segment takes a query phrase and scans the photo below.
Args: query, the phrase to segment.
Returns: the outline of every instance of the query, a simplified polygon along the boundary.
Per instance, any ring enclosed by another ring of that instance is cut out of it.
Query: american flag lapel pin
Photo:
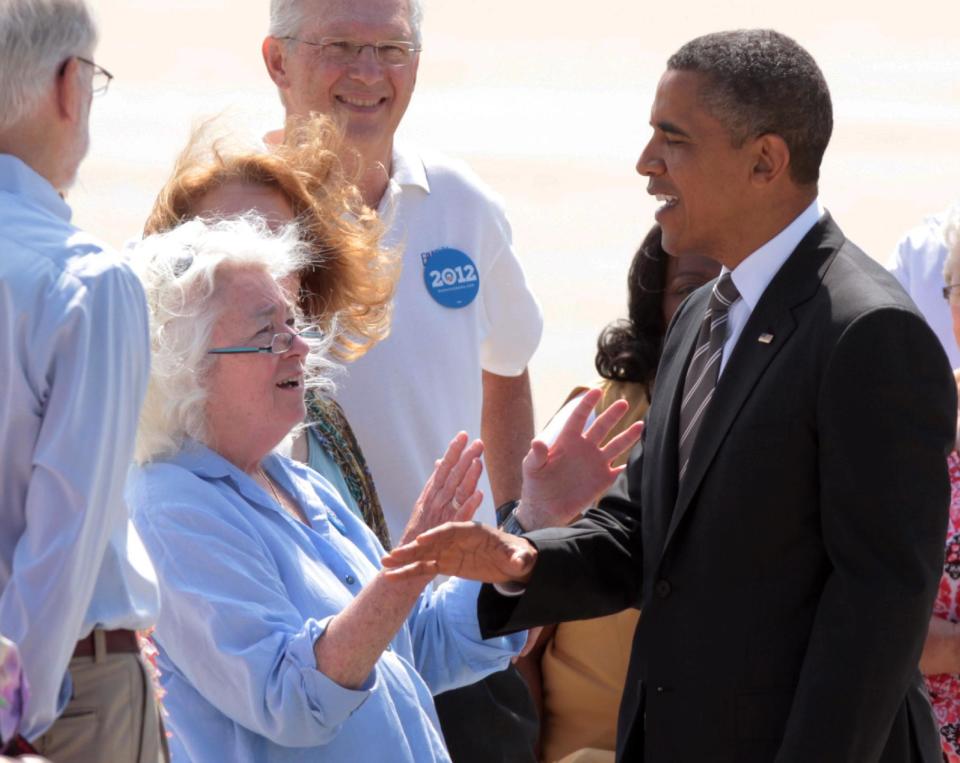
[[[769,344],[774,340],[774,335],[770,333],[764,333],[760,334],[758,338],[758,342],[762,344]]]

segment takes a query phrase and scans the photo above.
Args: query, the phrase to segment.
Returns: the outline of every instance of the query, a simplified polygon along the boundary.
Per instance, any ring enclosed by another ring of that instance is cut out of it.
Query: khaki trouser
[[[152,683],[142,657],[136,653],[121,653],[107,654],[104,647],[91,657],[74,657],[68,666],[73,683],[73,695],[63,713],[48,731],[32,743],[40,753],[56,763],[166,763],[169,759],[166,740]]]

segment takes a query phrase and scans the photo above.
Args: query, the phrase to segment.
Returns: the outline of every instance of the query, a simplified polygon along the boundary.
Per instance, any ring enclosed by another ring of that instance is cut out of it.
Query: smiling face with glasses
[[[222,307],[213,328],[208,353],[213,362],[205,376],[207,430],[216,450],[226,454],[233,449],[259,443],[268,451],[304,418],[304,365],[310,349],[306,339],[319,337],[316,332],[296,332],[291,301],[271,275],[260,268],[234,266],[217,272],[215,299]]]
[[[267,38],[263,50],[269,73],[280,89],[288,115],[305,117],[313,111],[343,120],[347,145],[359,152],[366,167],[382,164],[389,169],[392,158],[393,136],[411,99],[416,80],[420,48],[414,41],[408,0],[304,0],[305,22],[294,34],[284,38]]]

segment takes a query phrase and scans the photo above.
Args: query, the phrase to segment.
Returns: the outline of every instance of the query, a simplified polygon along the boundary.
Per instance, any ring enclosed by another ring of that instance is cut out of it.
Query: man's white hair
[[[208,354],[213,330],[224,306],[217,291],[224,270],[259,268],[279,281],[298,272],[310,261],[310,249],[300,238],[295,224],[272,233],[265,221],[255,215],[216,221],[192,220],[165,233],[153,235],[136,244],[132,252],[133,265],[144,287],[149,311],[152,356],[150,380],[140,418],[134,459],[141,464],[179,452],[187,438],[207,442],[205,408],[208,392],[204,383],[218,356]],[[304,372],[305,384],[313,388],[330,389],[332,372],[339,367],[326,355],[333,338],[332,333],[307,355]]]
[[[270,9],[270,23],[269,34],[273,37],[280,38],[297,36],[306,20],[305,0],[271,0]],[[407,0],[410,13],[410,23],[413,34],[413,42],[419,47],[422,42],[421,28],[423,15],[422,0]],[[359,2],[363,0],[353,0]]]
[[[60,66],[71,56],[91,55],[97,43],[97,31],[91,12],[84,0],[0,0],[0,130],[16,124],[31,113],[57,74]]]

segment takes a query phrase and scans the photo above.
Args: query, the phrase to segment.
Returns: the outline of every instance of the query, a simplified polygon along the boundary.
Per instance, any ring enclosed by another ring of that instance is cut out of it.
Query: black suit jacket
[[[531,533],[540,555],[525,595],[511,600],[484,586],[478,606],[486,636],[554,621],[600,616],[632,605],[642,608],[619,720],[618,759],[651,763],[769,761],[807,763],[940,760],[938,737],[917,667],[942,567],[949,498],[946,456],[953,442],[957,408],[955,383],[938,341],[895,281],[847,239],[827,215],[811,230],[771,282],[750,317],[726,365],[698,435],[683,484],[676,483],[679,391],[710,292],[710,284],[690,297],[677,313],[666,341],[644,436],[615,488],[583,520],[568,528]]]

